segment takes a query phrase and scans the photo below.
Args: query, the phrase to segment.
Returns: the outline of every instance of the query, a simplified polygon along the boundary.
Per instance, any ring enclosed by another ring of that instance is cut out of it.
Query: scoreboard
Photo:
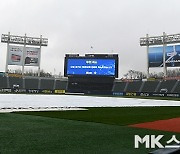
[[[84,56],[74,55],[76,56],[70,55],[66,55],[65,60],[64,71],[65,76],[90,76],[95,77],[99,76],[110,77],[118,77],[118,55],[112,54],[114,55],[102,54],[89,54]]]

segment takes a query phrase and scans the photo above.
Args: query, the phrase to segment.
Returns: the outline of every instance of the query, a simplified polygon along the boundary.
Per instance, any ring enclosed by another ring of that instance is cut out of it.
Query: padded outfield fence
[[[43,89],[20,89],[6,88],[2,88],[4,89],[0,89],[0,93],[14,93],[19,94],[17,93],[24,94],[65,94],[65,90],[55,89],[57,90]]]
[[[134,96],[153,97],[172,97],[179,98],[180,96],[180,81],[178,80],[174,80],[152,81],[139,81],[123,82],[119,80],[116,79],[111,90],[104,89],[103,91],[101,90],[84,91],[81,93],[85,94],[96,95],[101,95],[122,96]],[[64,94],[69,92],[67,88],[68,86],[68,79],[64,78],[56,79],[57,78],[33,77],[24,77],[26,78],[12,77],[0,76],[0,93],[31,93],[52,94]],[[18,88],[14,88],[13,85],[19,85]]]
[[[180,98],[180,94],[178,93],[166,93],[150,92],[103,92],[99,92],[93,91],[95,92],[79,93],[81,95],[101,95],[108,96],[131,97],[137,97],[135,96],[144,97],[163,97],[176,98]],[[69,93],[64,89],[57,89],[53,90],[47,89],[20,89],[6,88],[2,88],[4,89],[0,89],[0,93],[4,93],[27,94],[79,94],[77,93]]]
[[[23,77],[25,78],[19,77],[12,77],[0,76],[0,89],[7,88],[13,88],[14,85],[18,85],[19,87],[19,89],[46,89],[50,90],[61,89],[66,89],[67,83],[67,79],[62,78],[62,79],[51,78],[43,77]]]

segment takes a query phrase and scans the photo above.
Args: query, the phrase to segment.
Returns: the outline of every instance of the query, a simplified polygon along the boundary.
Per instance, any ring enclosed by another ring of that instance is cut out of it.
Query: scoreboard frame
[[[85,56],[81,56],[78,54],[67,54],[65,55],[64,66],[64,76],[67,77],[97,77],[95,78],[100,77],[111,77],[118,78],[118,69],[119,61],[118,54],[85,54]],[[70,59],[90,59],[88,60],[98,59],[109,60],[107,59],[111,60],[115,60],[115,75],[101,75],[85,74],[81,74],[83,75],[77,74],[79,75],[75,74],[67,74],[68,60]]]

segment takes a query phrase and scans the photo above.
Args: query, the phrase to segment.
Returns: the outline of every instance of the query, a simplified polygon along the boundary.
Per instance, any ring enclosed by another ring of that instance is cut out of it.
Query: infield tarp
[[[19,107],[35,107],[33,108],[42,107],[124,107],[128,106],[126,107],[149,106],[180,106],[180,101],[164,100],[141,99],[131,98],[127,98],[109,97],[105,97],[85,96],[63,95],[43,95],[39,94],[37,95],[33,94],[29,95],[25,94],[0,94],[0,108],[5,108],[10,107],[8,108]]]

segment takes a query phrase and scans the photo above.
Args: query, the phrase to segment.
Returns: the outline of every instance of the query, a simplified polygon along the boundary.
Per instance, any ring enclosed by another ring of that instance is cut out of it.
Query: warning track
[[[160,120],[152,122],[148,122],[142,123],[137,124],[129,125],[131,127],[142,128],[149,129],[158,130],[167,131],[180,133],[180,117],[171,119],[164,120]]]

